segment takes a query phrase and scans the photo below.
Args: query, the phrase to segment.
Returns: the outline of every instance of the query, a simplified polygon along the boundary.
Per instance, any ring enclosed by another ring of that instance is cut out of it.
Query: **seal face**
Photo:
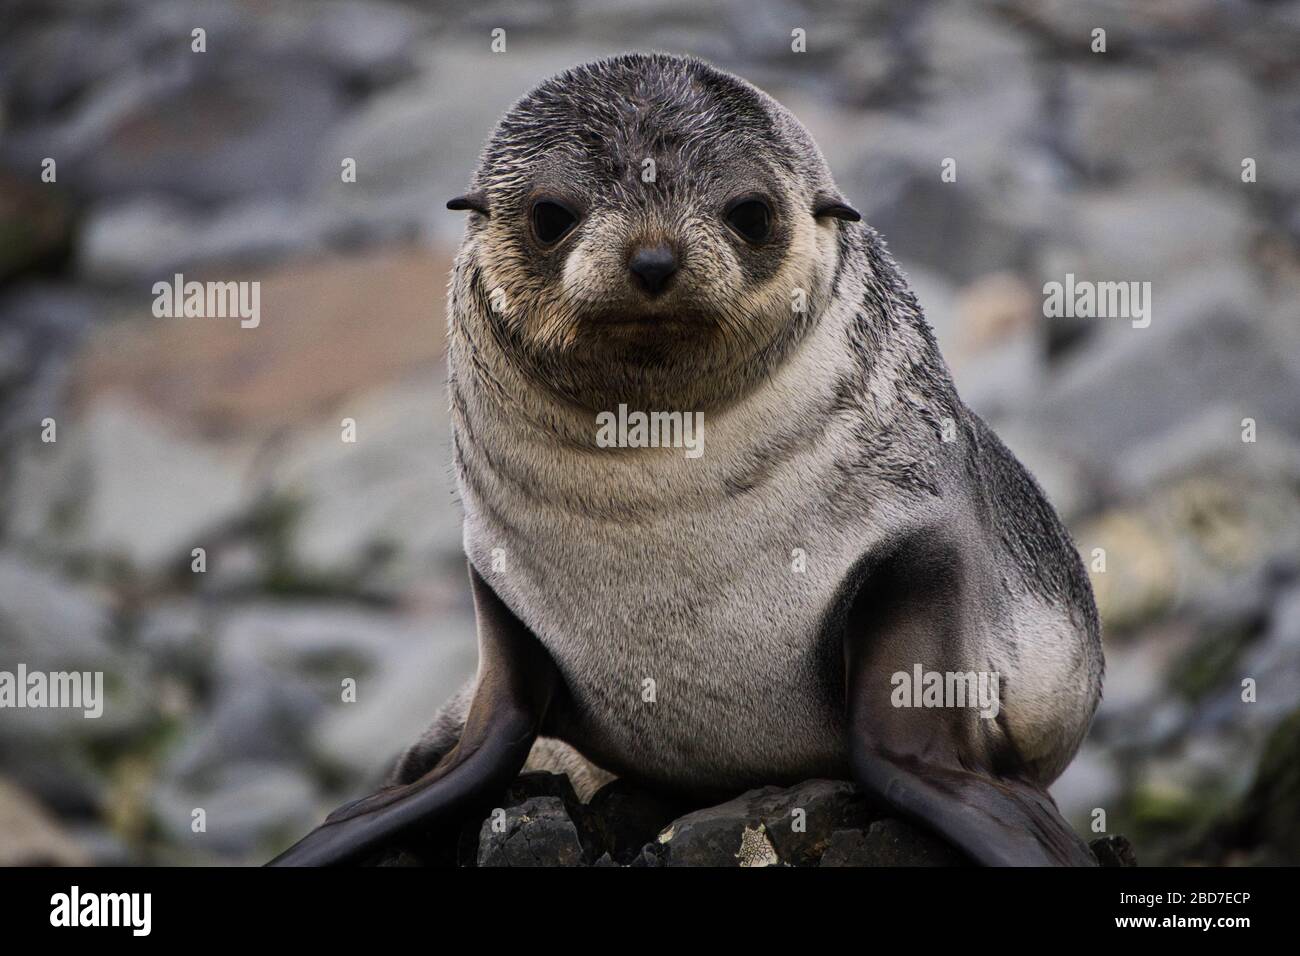
[[[481,304],[515,360],[540,385],[586,407],[603,409],[620,399],[661,407],[704,407],[726,401],[772,369],[798,342],[829,295],[825,253],[812,211],[839,202],[816,146],[804,130],[762,92],[699,61],[662,56],[631,56],[575,68],[542,84],[518,102],[503,119],[485,150],[470,199],[481,213],[472,220],[468,239],[479,275],[473,286],[498,297]],[[813,300],[791,307],[794,288]]]

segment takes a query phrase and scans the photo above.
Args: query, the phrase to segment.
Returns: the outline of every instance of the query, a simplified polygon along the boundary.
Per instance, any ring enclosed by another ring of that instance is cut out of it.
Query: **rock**
[[[157,93],[121,111],[95,136],[82,136],[75,154],[83,189],[100,196],[118,196],[158,191],[198,204],[213,204],[262,196],[294,196],[304,189],[303,171],[321,163],[327,131],[342,114],[346,102],[336,80],[325,71],[310,65],[252,59],[256,49],[237,45],[196,59],[185,48],[181,54],[188,58],[177,71],[192,72],[179,86]],[[209,43],[218,46],[217,31],[209,28]]]
[[[74,584],[54,572],[10,551],[0,551],[0,632],[4,636],[5,664],[26,663],[32,670],[95,669],[113,669],[115,655],[108,638],[112,619],[105,595],[94,589]],[[3,729],[8,719],[0,722]]]
[[[199,852],[242,861],[259,857],[291,836],[303,834],[319,823],[317,789],[303,772],[282,765],[251,761],[222,765],[211,780],[195,787],[163,784],[155,788],[150,801],[152,813],[171,841]],[[194,809],[205,810],[206,832],[193,832]]]
[[[274,680],[263,674],[252,674],[236,682],[231,682],[220,690],[212,713],[193,725],[191,733],[181,744],[169,762],[166,775],[185,782],[207,779],[219,774],[222,767],[243,761],[261,761],[269,765],[290,766],[304,762],[308,741],[321,705],[304,685],[290,680]]]
[[[1023,90],[1032,88],[1034,79],[1032,71],[1033,55],[1028,40],[1004,19],[988,9],[977,5],[939,4],[925,10],[917,25],[915,42],[924,53],[926,70],[922,71],[922,91],[930,97],[953,91],[971,99],[986,89],[1005,89],[1010,86]]]
[[[139,865],[139,856],[133,849],[106,827],[92,823],[78,823],[69,824],[68,834],[80,846],[90,865],[97,867],[129,867]]]
[[[1086,191],[1074,199],[1071,214],[1055,222],[1063,236],[1076,239],[1080,252],[1069,269],[1079,279],[1099,281],[1151,280],[1156,311],[1151,324],[1168,323],[1171,304],[1168,281],[1177,274],[1244,266],[1250,257],[1250,223],[1245,202],[1238,192],[1179,182],[1162,180],[1136,182],[1111,189]],[[1063,281],[1063,274],[1044,278]]]
[[[149,660],[153,661],[159,670],[197,682],[206,681],[210,675],[216,652],[213,642],[213,634],[220,611],[193,600],[179,598],[157,602],[138,618],[133,642]]]
[[[812,865],[823,853],[833,831],[850,826],[865,826],[872,816],[867,804],[850,783],[812,780],[788,789],[769,787],[752,791],[726,803],[686,815],[667,826],[657,839],[667,847],[667,861],[669,866],[742,866],[760,864]]]
[[[35,167],[31,176],[21,179],[8,170],[0,168],[0,242],[0,284],[22,273],[58,267],[70,249],[72,230],[72,213],[69,201],[59,186],[40,182],[39,167]]]
[[[82,289],[49,282],[24,282],[0,297],[0,480],[7,480],[11,462],[25,446],[38,443],[43,419],[64,420],[65,388],[70,357],[86,329],[102,314],[97,299]]]
[[[155,194],[144,194],[123,202],[100,205],[88,217],[77,253],[77,268],[88,280],[106,283],[133,283],[151,287],[153,282],[170,280],[175,273],[199,270],[210,277],[216,269],[264,269],[276,260],[322,252],[329,245],[330,221],[319,212],[281,199],[231,202],[213,213]],[[223,281],[234,277],[221,275]]]
[[[1265,600],[1260,578],[1272,564],[1289,562],[1300,550],[1300,504],[1288,484],[1251,479],[1240,475],[1190,477],[1152,491],[1136,509],[1113,509],[1075,528],[1075,538],[1091,577],[1106,627],[1121,630],[1134,628],[1171,609],[1202,610],[1209,606],[1233,607],[1244,593],[1255,602]],[[1094,550],[1105,549],[1105,572],[1094,568]],[[1246,614],[1263,612],[1256,602],[1242,607]]]
[[[0,867],[67,866],[87,866],[90,859],[76,841],[72,839],[38,803],[9,781],[0,778],[0,833],[5,836],[0,842]]]
[[[931,833],[899,819],[884,816],[847,781],[809,780],[790,788],[765,787],[712,807],[696,810],[668,822],[654,839],[638,847],[635,838],[671,812],[668,803],[621,780],[605,786],[586,806],[580,803],[564,775],[530,772],[516,779],[481,823],[468,824],[457,834],[429,835],[386,855],[383,865],[536,866],[712,866],[735,867],[798,866],[967,866],[966,856]]]
[[[1089,815],[1094,808],[1108,806],[1122,795],[1122,783],[1118,763],[1105,747],[1089,737],[1062,774],[1050,787],[1050,793],[1064,818],[1075,826],[1086,826],[1091,822]]]
[[[561,799],[553,797],[534,797],[514,807],[503,808],[500,814],[489,818],[482,826],[477,862],[479,866],[578,866],[583,864],[583,849],[577,830],[569,816]]]
[[[1127,839],[1118,835],[1112,835],[1093,840],[1089,843],[1090,848],[1102,867],[1136,867],[1138,863],[1134,849]]]
[[[862,185],[849,191],[866,197],[862,212],[867,221],[887,238],[890,250],[899,257],[916,262],[941,275],[963,283],[985,274],[1027,265],[1033,237],[1004,218],[996,207],[982,202],[973,187],[968,187],[959,172],[957,182],[945,183],[940,180],[941,159],[953,155],[938,145],[931,154],[915,158],[883,152],[866,157],[848,179]]]
[[[1119,175],[1152,174],[1164,177],[1176,173],[1203,173],[1211,180],[1239,184],[1243,156],[1258,156],[1264,137],[1262,97],[1239,68],[1218,56],[1190,55],[1163,69],[1109,63],[1066,69],[1064,144],[1087,175],[1095,179]]]
[[[289,557],[300,572],[310,575],[361,579],[380,590],[399,591],[416,583],[444,561],[458,560],[461,552],[461,513],[454,503],[453,477],[447,466],[451,454],[448,416],[432,410],[446,406],[442,380],[431,375],[425,380],[386,389],[352,400],[338,412],[356,421],[356,442],[343,443],[337,421],[302,430],[300,439],[280,454],[268,479],[279,494],[299,503],[288,539]]]
[[[1045,350],[1038,334],[1033,330],[1023,331],[999,345],[974,355],[960,356],[954,361],[953,376],[964,402],[980,415],[992,421],[1019,415],[1033,400],[1046,375]]]
[[[1244,722],[1262,730],[1273,727],[1286,719],[1295,702],[1300,699],[1300,584],[1291,584],[1273,599],[1269,622],[1257,640],[1245,645],[1233,667],[1220,684],[1225,711],[1224,718],[1233,723]],[[1241,679],[1253,677],[1259,688],[1256,702],[1246,705],[1241,700]]]
[[[375,668],[359,683],[356,703],[335,706],[339,694],[334,693],[312,729],[311,751],[332,766],[344,767],[367,780],[384,773],[400,751],[392,742],[414,740],[428,725],[436,709],[475,673],[477,657],[474,641],[475,621],[467,609],[448,609],[444,614],[405,621],[395,629],[399,642],[378,661]]]
[[[1191,833],[1185,831],[1174,841],[1169,856],[1210,865],[1236,865],[1295,866],[1300,859],[1300,756],[1296,749],[1300,738],[1300,711],[1293,711],[1288,717],[1278,722],[1266,739],[1252,783],[1243,793],[1206,825]]]
[[[886,819],[873,822],[865,832],[841,830],[834,831],[818,865],[824,867],[867,866],[969,866],[969,862],[960,852],[933,836],[895,819]]]
[[[982,277],[959,290],[956,305],[961,339],[956,351],[958,356],[975,356],[1023,333],[1033,331],[1042,319],[1042,300],[1020,277],[1009,273],[995,273]]]
[[[880,107],[906,100],[913,91],[917,74],[913,60],[913,49],[891,37],[870,35],[859,37],[860,41],[847,46],[836,59],[834,82],[829,84],[827,92],[841,105],[860,108]]]
[[[1266,435],[1250,446],[1242,441],[1243,409],[1223,401],[1216,401],[1189,415],[1185,420],[1116,461],[1108,477],[1117,494],[1130,498],[1139,498],[1150,489],[1168,485],[1199,475],[1236,475],[1250,482],[1286,485],[1300,478],[1300,441],[1271,422]]]
[[[373,87],[390,83],[407,75],[415,68],[416,44],[430,21],[423,11],[388,2],[341,0],[330,0],[307,9],[288,5],[275,6],[269,16],[259,17],[258,42],[265,47],[267,56],[291,56],[317,61],[350,85]]]
[[[240,512],[244,494],[243,481],[249,461],[247,449],[215,448],[181,434],[150,412],[119,400],[104,399],[79,420],[60,422],[57,443],[31,445],[17,464],[11,534],[19,541],[67,555],[126,562],[128,569],[158,573],[168,565],[188,565],[191,548],[204,544],[204,536]]]
[[[1167,609],[1177,594],[1176,559],[1171,542],[1141,515],[1123,512],[1108,512],[1076,529],[1075,538],[1089,572],[1101,617],[1108,630],[1120,630],[1135,627]],[[1094,569],[1095,548],[1104,551],[1105,570]]]
[[[344,399],[417,377],[435,387],[442,379],[444,282],[452,261],[449,252],[400,247],[340,258],[327,257],[286,266],[253,278],[261,282],[261,322],[257,328],[242,329],[238,321],[153,317],[148,289],[142,289],[126,320],[105,329],[86,342],[76,364],[77,399],[82,407],[102,403],[109,395],[123,395],[181,430],[215,440],[245,437],[270,440],[300,430],[305,424],[329,422],[337,442]],[[441,393],[422,414],[435,417],[446,401]],[[275,452],[283,441],[270,441],[268,451]]]
[[[664,865],[664,853],[661,845],[654,843],[648,843],[628,866],[635,867],[660,867]]]
[[[351,157],[357,161],[357,182],[341,184],[338,161],[304,167],[321,171],[312,183],[314,193],[335,224],[347,220],[357,235],[392,238],[392,230],[446,242],[459,242],[464,219],[445,210],[446,199],[461,194],[498,117],[527,89],[544,77],[609,51],[573,44],[562,49],[546,46],[509,45],[510,55],[493,57],[493,70],[483,70],[482,54],[454,39],[429,46],[418,60],[418,75],[371,98],[334,128],[320,154],[331,157]],[[447,90],[459,88],[471,75],[474,79],[474,96],[447,95]],[[495,20],[484,30],[503,25]]]
[[[237,688],[246,683],[276,682],[285,707],[310,719],[304,758],[316,760],[333,769],[345,768],[360,779],[372,779],[382,774],[401,748],[393,742],[414,740],[426,727],[435,709],[474,673],[473,618],[465,611],[430,617],[325,606],[299,601],[282,603],[252,603],[231,611],[219,624],[213,641],[218,653],[212,670],[225,687]],[[355,680],[355,702],[344,699],[343,680]],[[305,694],[318,704],[309,709]]]
[[[651,842],[684,809],[681,804],[644,791],[625,781],[617,779],[598,790],[588,803],[589,812],[601,840],[616,863],[626,865],[638,856],[646,844]]]
[[[13,672],[22,663],[31,672],[76,672],[99,695],[97,717],[86,717],[86,707],[6,708],[0,718],[0,765],[7,767],[10,778],[58,813],[92,814],[103,806],[108,788],[106,773],[114,758],[128,742],[158,729],[154,700],[144,660],[114,640],[115,618],[106,593],[66,579],[52,569],[6,551],[0,551],[0,644],[4,645],[0,668]]]

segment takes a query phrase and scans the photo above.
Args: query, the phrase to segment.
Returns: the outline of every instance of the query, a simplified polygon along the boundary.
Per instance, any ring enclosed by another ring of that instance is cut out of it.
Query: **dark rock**
[[[963,185],[940,182],[937,164],[923,166],[913,159],[885,155],[868,157],[848,178],[865,186],[857,191],[868,198],[862,213],[882,235],[889,237],[889,246],[893,254],[909,262],[915,262],[961,283],[985,274],[1029,264],[1033,239],[1022,227],[1006,221],[996,207],[983,202]]]
[[[72,214],[65,196],[56,186],[40,183],[35,174],[23,180],[8,170],[0,169],[0,234],[5,238],[0,244],[0,283],[24,272],[57,267],[66,257],[71,243]]]
[[[642,848],[656,837],[667,825],[687,808],[681,804],[639,789],[621,778],[601,788],[590,800],[588,808],[594,826],[609,855],[620,864],[626,865],[641,855]]]
[[[557,797],[533,797],[516,806],[496,810],[482,825],[478,855],[478,866],[581,866],[584,862],[584,851],[577,830],[569,816],[563,800]]]
[[[869,850],[866,834],[860,831],[839,830],[833,833],[826,851],[818,865],[824,867],[845,867],[869,865]]]
[[[1300,860],[1300,709],[1276,725],[1265,746],[1253,784],[1236,805],[1205,829],[1187,854],[1192,860],[1217,865],[1296,865]]]
[[[958,851],[934,836],[895,819],[885,819],[873,822],[865,832],[858,830],[838,830],[834,832],[819,865],[825,867],[873,866],[969,866],[969,861]]]
[[[629,865],[633,867],[659,867],[664,865],[664,854],[662,846],[657,843],[648,843],[632,861]]]
[[[825,851],[834,830],[865,827],[873,817],[867,803],[850,783],[812,779],[789,789],[769,787],[747,793],[727,803],[691,813],[670,825],[658,838],[667,848],[669,866],[721,866],[814,865]]]
[[[722,867],[793,866],[969,866],[966,855],[930,832],[881,813],[851,782],[812,779],[790,788],[767,787],[747,792],[732,800],[674,818],[674,804],[663,796],[646,792],[621,779],[604,787],[585,805],[579,802],[566,776],[546,773],[527,773],[516,779],[482,821],[466,824],[456,833],[414,839],[374,861],[382,865],[471,866]],[[1092,844],[1103,865],[1134,865],[1132,849],[1122,837],[1110,837]],[[649,834],[640,844],[638,834]]]
[[[1094,855],[1102,867],[1134,867],[1138,865],[1134,849],[1130,843],[1125,837],[1118,835],[1111,835],[1091,841],[1089,845]]]

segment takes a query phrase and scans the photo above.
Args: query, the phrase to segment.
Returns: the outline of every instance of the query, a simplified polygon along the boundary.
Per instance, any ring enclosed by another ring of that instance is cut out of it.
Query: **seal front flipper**
[[[274,866],[316,866],[355,863],[414,830],[459,822],[461,815],[513,780],[525,763],[560,681],[554,662],[530,631],[520,622],[471,566],[470,573],[478,625],[479,673],[463,732],[457,744],[429,771],[410,783],[388,787],[334,811],[325,822],[268,864]]]
[[[928,672],[979,676],[987,627],[981,606],[970,599],[969,578],[975,573],[968,550],[943,531],[931,529],[894,544],[882,554],[865,559],[851,579],[840,619],[843,623],[850,762],[858,784],[905,816],[934,830],[983,865],[1098,865],[1087,847],[1062,818],[1045,786],[1018,753],[1003,724],[970,704],[930,706],[911,692],[916,674]]]

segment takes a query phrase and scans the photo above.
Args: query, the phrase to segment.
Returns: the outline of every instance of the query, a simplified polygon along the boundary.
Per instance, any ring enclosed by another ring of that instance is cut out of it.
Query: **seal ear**
[[[828,217],[850,222],[859,222],[862,218],[860,213],[836,195],[818,195],[814,202],[813,211],[814,217],[819,218]]]
[[[490,217],[489,206],[486,194],[482,190],[477,190],[449,200],[446,205],[447,209],[457,211],[468,210],[477,212],[486,217]]]

